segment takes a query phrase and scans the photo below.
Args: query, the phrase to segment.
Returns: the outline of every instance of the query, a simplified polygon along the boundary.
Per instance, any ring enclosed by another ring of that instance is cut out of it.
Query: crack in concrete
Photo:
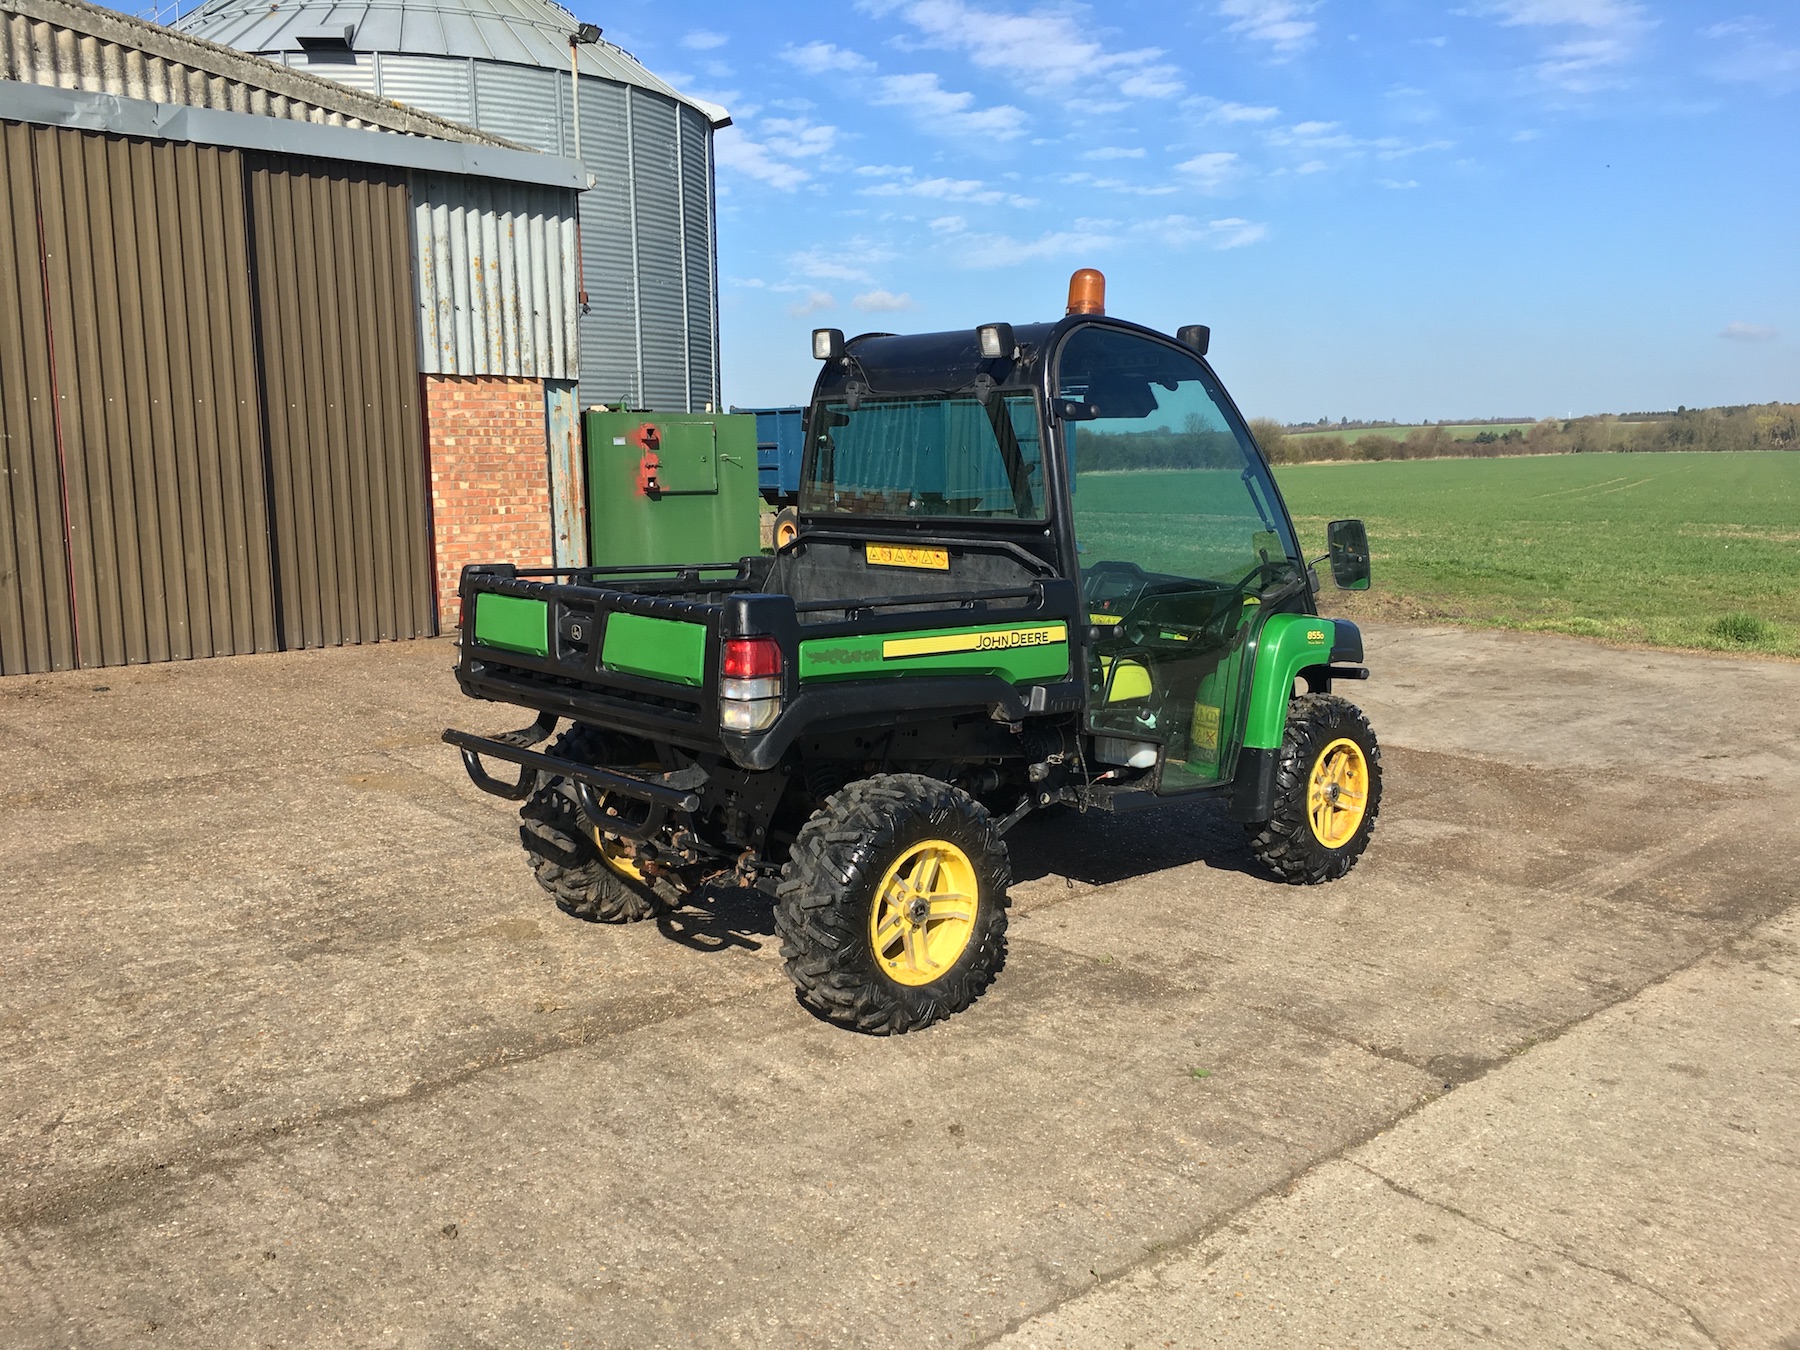
[[[153,1198],[167,1170],[180,1166],[183,1180],[228,1175],[254,1161],[272,1143],[299,1136],[314,1128],[360,1117],[373,1116],[400,1106],[426,1102],[498,1069],[509,1068],[616,1041],[622,1044],[627,1035],[695,1012],[765,995],[764,986],[786,985],[786,979],[770,977],[757,980],[755,988],[677,1008],[644,1009],[644,1015],[611,1020],[601,1013],[588,1015],[549,1037],[551,1043],[528,1047],[499,1045],[474,1063],[438,1077],[419,1080],[404,1090],[357,1102],[344,1102],[307,1116],[271,1121],[245,1129],[235,1141],[197,1139],[161,1158],[142,1162],[114,1175],[87,1180],[55,1190],[30,1203],[0,1209],[0,1237],[13,1230],[91,1220]]]
[[[1444,1099],[1440,1093],[1421,1100],[1269,1184],[1186,1235],[1165,1242],[1086,1287],[1008,1320],[997,1332],[971,1344],[992,1345],[1029,1323],[1053,1312],[1098,1289],[1108,1288],[1134,1274],[1190,1253],[1264,1201],[1282,1193],[1333,1161],[1343,1161],[1358,1167],[1387,1184],[1389,1180],[1349,1157],[1352,1152]],[[1540,1046],[1555,1042],[1602,1013],[1635,1000],[1647,992],[1717,956],[1724,955],[1756,929],[1773,922],[1800,907],[1792,904],[1780,910],[1750,920],[1697,951],[1690,960],[1575,1018],[1532,1038],[1524,1050],[1494,1063],[1467,1081],[1474,1084]],[[1667,1300],[1714,1346],[1721,1344],[1692,1311],[1674,1300]],[[1365,1051],[1369,1047],[1341,1036]],[[1616,1274],[1597,1267],[1599,1273]]]
[[[1484,1232],[1531,1251],[1558,1258],[1587,1271],[1602,1275],[1653,1297],[1681,1314],[1709,1344],[1716,1347],[1721,1344],[1692,1310],[1671,1295],[1626,1273],[1584,1258],[1560,1246],[1546,1244],[1515,1234],[1446,1202],[1430,1197],[1403,1184],[1355,1158],[1346,1157],[1340,1160],[1375,1179],[1398,1195],[1457,1218]]]

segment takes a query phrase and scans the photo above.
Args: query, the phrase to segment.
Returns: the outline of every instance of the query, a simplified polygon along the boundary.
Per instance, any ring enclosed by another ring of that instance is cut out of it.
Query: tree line
[[[1265,456],[1273,463],[1398,460],[1450,457],[1494,457],[1506,455],[1607,452],[1800,450],[1800,404],[1772,403],[1680,410],[1649,421],[1605,415],[1568,419],[1544,419],[1526,429],[1484,430],[1470,440],[1455,439],[1446,425],[1411,427],[1402,435],[1371,433],[1356,437],[1295,434],[1274,419],[1254,418],[1249,425]]]

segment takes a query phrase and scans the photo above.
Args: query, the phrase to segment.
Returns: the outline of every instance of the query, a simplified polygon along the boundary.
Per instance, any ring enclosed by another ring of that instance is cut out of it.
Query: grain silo
[[[331,0],[212,0],[176,21],[177,28],[498,135],[518,144],[584,161],[595,180],[579,207],[586,308],[579,322],[579,395],[584,404],[620,400],[658,411],[704,411],[719,404],[713,132],[730,121],[722,108],[683,95],[604,39],[571,44],[582,27],[570,12],[547,0],[384,0],[347,4]],[[571,96],[571,50],[580,64],[579,106]]]

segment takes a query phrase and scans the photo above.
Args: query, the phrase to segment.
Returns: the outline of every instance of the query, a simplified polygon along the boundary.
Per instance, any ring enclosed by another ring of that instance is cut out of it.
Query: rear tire
[[[1261,862],[1289,884],[1318,884],[1344,877],[1366,850],[1379,812],[1382,784],[1379,746],[1370,724],[1358,708],[1336,695],[1307,695],[1291,700],[1278,764],[1274,809],[1268,821],[1246,824],[1252,850]]]
[[[615,836],[601,836],[588,824],[567,781],[558,776],[543,783],[521,808],[520,838],[534,877],[564,913],[589,922],[621,923],[651,918],[679,905],[679,893],[667,882],[635,875]],[[594,729],[578,723],[556,739],[547,750],[553,756],[595,765],[608,763],[606,737]]]
[[[853,782],[832,796],[802,827],[781,875],[775,915],[784,963],[804,1005],[829,1021],[867,1033],[889,1035],[919,1029],[967,1007],[986,990],[1004,963],[1010,858],[988,812],[964,792],[934,778],[894,773]]]

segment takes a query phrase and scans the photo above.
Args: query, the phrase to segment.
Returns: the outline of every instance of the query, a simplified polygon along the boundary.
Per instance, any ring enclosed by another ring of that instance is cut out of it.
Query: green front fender
[[[1314,616],[1282,613],[1269,616],[1264,621],[1257,639],[1243,746],[1247,748],[1274,750],[1281,746],[1289,703],[1296,678],[1301,669],[1329,663],[1335,639],[1334,623]]]

